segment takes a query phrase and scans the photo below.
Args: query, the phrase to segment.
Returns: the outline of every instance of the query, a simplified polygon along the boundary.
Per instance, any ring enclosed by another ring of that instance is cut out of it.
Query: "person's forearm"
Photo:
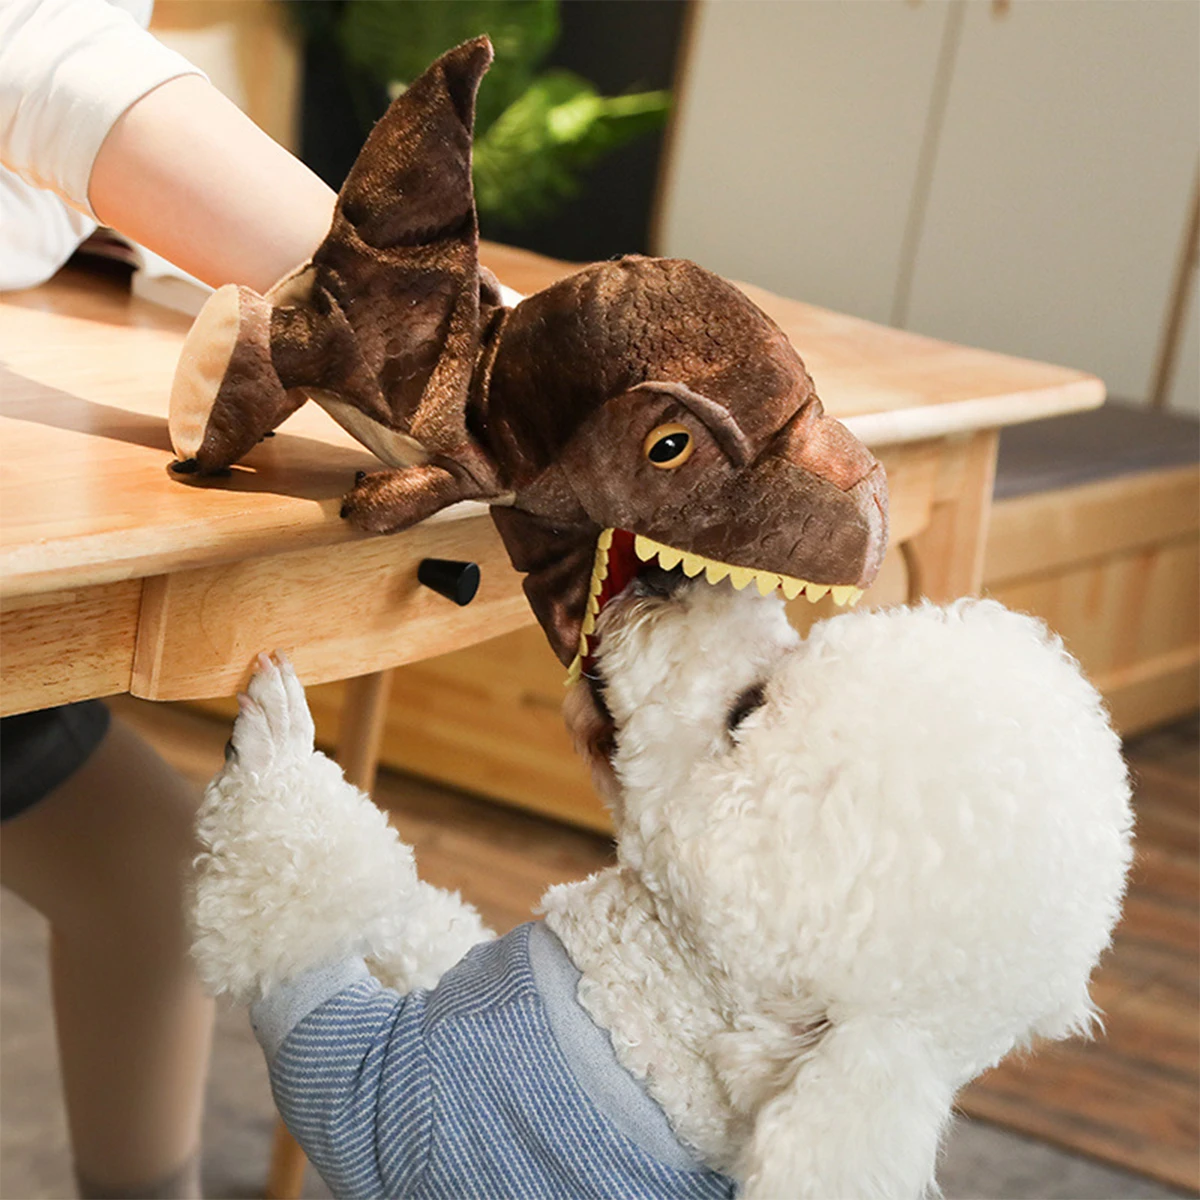
[[[236,282],[264,292],[286,272],[309,257],[328,232],[336,196],[312,171],[269,137],[208,82],[196,76],[183,76],[164,83],[130,107],[112,128],[96,157],[87,197],[100,220],[213,286]]]

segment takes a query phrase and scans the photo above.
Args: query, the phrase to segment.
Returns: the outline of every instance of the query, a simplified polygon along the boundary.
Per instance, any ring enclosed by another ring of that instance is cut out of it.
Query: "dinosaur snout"
[[[886,475],[883,465],[876,460],[869,471],[849,489],[848,495],[853,499],[863,520],[866,531],[861,577],[858,586],[865,587],[874,580],[882,563],[888,540],[888,497]]]
[[[798,484],[797,492],[806,492],[816,500],[817,520],[805,523],[797,550],[803,557],[826,561],[829,569],[839,559],[844,572],[847,563],[854,563],[858,573],[856,585],[864,588],[874,581],[887,546],[887,482],[883,465],[842,423],[826,415],[815,396],[777,435],[775,449],[781,459],[808,480]]]
[[[787,458],[795,465],[848,493],[881,466],[872,453],[840,422],[824,413],[821,403],[814,397],[780,432],[781,449]]]

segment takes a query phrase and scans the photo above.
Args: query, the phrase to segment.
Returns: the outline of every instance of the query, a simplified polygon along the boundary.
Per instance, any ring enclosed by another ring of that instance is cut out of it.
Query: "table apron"
[[[245,683],[253,657],[261,651],[286,650],[306,683],[318,683],[377,671],[468,646],[532,622],[519,575],[512,568],[489,516],[481,516],[423,525],[394,538],[378,538],[115,583],[6,600],[0,612],[0,715],[125,691],[147,699],[174,700],[229,696]],[[463,608],[417,583],[417,566],[426,556],[477,562],[483,576],[477,597]]]
[[[47,705],[124,692],[158,701],[229,696],[244,683],[254,656],[261,651],[286,650],[307,684],[349,678],[461,649],[529,624],[533,617],[489,515],[482,513],[459,520],[424,524],[395,537],[382,537],[131,580],[5,600],[0,616],[0,713],[5,715]],[[886,448],[878,453],[889,474],[892,544],[912,568],[920,565],[920,581],[911,581],[910,594],[945,600],[978,588],[996,441],[994,430]],[[462,609],[416,582],[416,567],[425,556],[475,561],[483,572],[479,595]]]
[[[137,579],[6,599],[0,607],[0,716],[79,700],[125,692],[130,688],[143,582]]]

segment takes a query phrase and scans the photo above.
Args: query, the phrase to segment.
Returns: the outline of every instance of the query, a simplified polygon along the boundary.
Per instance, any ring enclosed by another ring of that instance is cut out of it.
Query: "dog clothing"
[[[473,949],[431,990],[401,996],[375,982],[360,959],[320,968],[275,989],[251,1008],[251,1022],[267,1057],[276,1104],[289,1128],[336,1196],[344,1198],[416,1197],[497,1200],[503,1197],[714,1200],[734,1196],[735,1183],[703,1166],[676,1138],[660,1108],[616,1059],[608,1034],[593,1023],[575,998],[579,975],[555,934],[541,923],[531,923]]]

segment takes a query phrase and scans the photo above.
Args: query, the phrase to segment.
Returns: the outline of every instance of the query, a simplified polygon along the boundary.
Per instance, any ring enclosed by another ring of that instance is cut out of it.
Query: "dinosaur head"
[[[646,564],[788,595],[852,602],[876,575],[886,541],[886,485],[881,465],[841,424],[825,415],[804,365],[780,329],[737,288],[688,261],[632,257],[589,267],[519,303],[500,324],[487,359],[482,434],[512,489],[512,505],[492,509],[515,566],[526,573],[525,591],[558,656],[575,668],[585,659],[598,611]]]
[[[343,516],[366,530],[395,532],[460,499],[487,500],[548,641],[565,664],[580,665],[600,609],[647,564],[707,579],[847,603],[875,578],[886,540],[886,489],[882,467],[840,424],[825,415],[804,365],[780,329],[737,288],[688,261],[633,257],[594,265],[507,308],[494,279],[481,267],[470,170],[474,96],[493,54],[483,37],[448,52],[407,88],[373,129],[342,189],[329,234],[312,258],[264,296],[230,285],[213,295],[185,344],[171,399],[171,430],[181,472],[211,475],[235,461],[308,397],[314,399],[392,468],[360,479],[344,499]]]

